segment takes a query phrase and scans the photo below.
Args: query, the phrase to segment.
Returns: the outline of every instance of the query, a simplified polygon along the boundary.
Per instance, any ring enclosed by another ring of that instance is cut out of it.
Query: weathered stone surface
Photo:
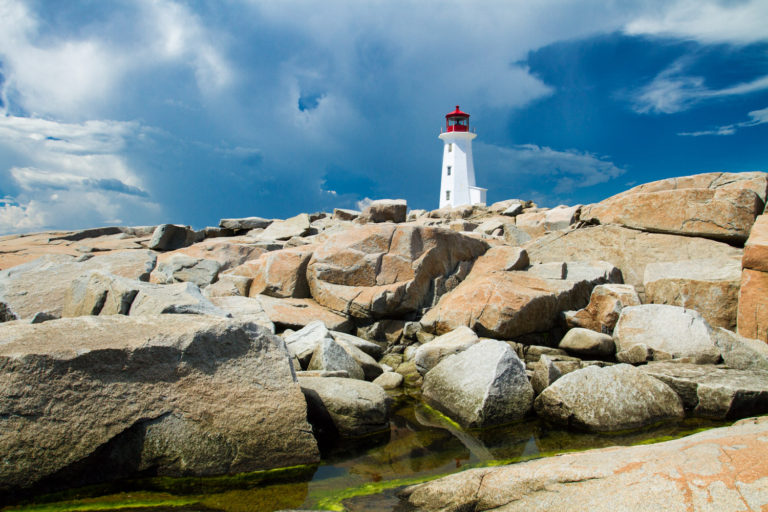
[[[120,277],[97,270],[90,270],[72,281],[65,295],[61,313],[61,317],[72,317],[88,315],[109,315],[120,314],[127,315],[135,298],[142,286],[141,282]]]
[[[469,327],[461,326],[428,342],[421,345],[415,349],[413,359],[420,373],[424,374],[430,370],[442,360],[450,355],[458,353],[470,347],[479,341],[478,337]]]
[[[355,327],[349,318],[321,306],[311,299],[298,299],[292,298],[280,299],[263,296],[257,297],[270,319],[276,326],[280,330],[288,328],[293,329],[300,329],[315,320],[320,320],[328,329],[343,332],[349,332]]]
[[[541,355],[539,360],[534,369],[533,375],[531,379],[531,384],[535,395],[538,396],[541,392],[552,384],[562,376],[562,372],[547,355]]]
[[[597,221],[603,224],[617,224],[646,231],[697,236],[733,242],[742,242],[746,240],[756,216],[761,213],[765,204],[767,177],[766,173],[748,173],[751,177],[740,182],[719,173],[711,173],[701,180],[693,177],[674,178],[637,187],[584,209],[580,219],[587,221]]]
[[[282,341],[252,323],[213,317],[170,315],[131,317],[116,315],[105,317],[78,317],[33,324],[14,322],[0,325],[0,412],[3,424],[0,446],[6,464],[0,465],[0,491],[30,486],[58,472],[67,486],[89,483],[65,469],[80,462],[89,474],[105,480],[152,468],[160,475],[208,475],[249,471],[319,461],[319,454],[307,423],[305,403],[295,380]],[[99,450],[109,451],[96,461],[97,469],[88,460]],[[114,466],[104,462],[112,458]]]
[[[603,284],[595,287],[592,291],[589,303],[583,310],[565,312],[566,325],[571,328],[580,327],[607,334],[612,333],[623,307],[641,305],[640,300],[634,286],[622,284]]]
[[[318,378],[302,377],[298,379],[307,402],[309,420],[314,425],[331,423],[341,437],[358,437],[384,431],[389,428],[387,413],[387,395],[380,386],[366,381],[333,377]]]
[[[500,467],[472,469],[406,489],[401,495],[413,509],[424,512],[472,510],[479,511],[495,510],[509,512],[588,510],[594,512],[635,511],[654,511],[687,512],[693,510],[761,510],[768,501],[764,475],[768,474],[768,422],[763,418],[740,421],[732,426],[710,430],[680,439],[656,444],[628,447],[615,447],[568,454]]]
[[[441,361],[425,375],[422,391],[424,398],[466,427],[481,427],[508,422],[523,417],[531,408],[533,397],[533,390],[527,378],[523,364],[508,344],[497,340],[485,339],[462,352],[451,356]]]
[[[307,266],[312,255],[313,245],[298,247],[268,252],[229,271],[228,274],[245,276],[251,278],[249,293],[251,297],[261,294],[279,298],[306,298],[310,297],[306,274]]]
[[[157,226],[148,244],[148,248],[153,250],[164,251],[174,250],[185,247],[202,240],[202,236],[193,230],[189,226],[185,226],[170,224],[162,224]]]
[[[491,248],[476,260],[472,268],[475,273],[483,273],[496,270],[506,271],[519,270],[523,270],[527,268],[529,263],[528,255],[525,249],[518,247],[499,246]]]
[[[306,370],[342,371],[346,371],[350,378],[364,380],[364,373],[362,369],[353,358],[347,352],[342,346],[330,337],[324,337],[317,343],[311,359]]]
[[[360,216],[361,212],[357,210],[345,209],[335,208],[333,212],[333,220],[350,221],[354,220]]]
[[[0,272],[0,303],[5,311],[5,318],[10,320],[31,318],[37,313],[46,313],[54,317],[60,317],[67,294],[73,282],[84,274],[96,270],[131,279],[147,279],[156,261],[156,256],[149,250],[119,252],[85,258],[81,261],[66,255],[49,255],[30,262]]]
[[[402,386],[404,378],[401,374],[391,371],[386,371],[373,380],[373,384],[375,384],[381,387],[385,390],[391,390],[400,388]]]
[[[219,274],[218,280],[205,288],[205,294],[209,297],[217,297],[238,296],[247,297],[250,288],[251,278],[232,274]]]
[[[503,236],[506,243],[513,246],[520,246],[528,242],[533,238],[528,233],[519,228],[515,226],[507,225],[504,230]]]
[[[584,328],[571,328],[559,343],[558,347],[565,350],[570,354],[582,357],[592,357],[605,358],[612,357],[615,353],[615,345],[612,336]]]
[[[270,244],[258,243],[247,237],[232,237],[224,239],[218,238],[205,240],[183,248],[161,254],[158,258],[158,265],[162,262],[181,254],[194,258],[213,260],[219,263],[221,272],[237,266],[249,260],[258,258],[262,254],[275,249]]]
[[[722,355],[724,363],[729,368],[739,369],[768,370],[768,344],[761,340],[746,338],[735,333],[722,328],[717,328],[714,330],[715,338],[715,342]]]
[[[201,259],[182,254],[174,254],[172,257],[163,259],[159,261],[157,266],[150,276],[150,282],[158,284],[169,284],[183,282],[189,282],[201,287],[207,286],[215,281],[222,266],[217,261],[208,259]]]
[[[484,242],[444,229],[402,225],[383,224],[362,226],[332,235],[316,249],[308,266],[307,275],[312,296],[318,303],[336,311],[362,318],[402,315],[432,303],[439,288],[445,288],[450,277],[467,271],[467,266],[488,248]]]
[[[273,333],[275,332],[275,326],[264,310],[260,301],[249,298],[240,296],[214,296],[209,298],[213,304],[236,319],[245,320],[258,324]]]
[[[390,200],[392,199],[383,199],[374,201],[364,209],[360,217],[361,220],[375,223],[388,222],[401,223],[406,221],[407,205],[406,200],[400,199]]]
[[[662,382],[650,377],[631,365],[621,364],[603,368],[592,366],[562,376],[538,396],[534,404],[537,414],[552,422],[590,431],[613,431],[643,427],[667,419],[682,418],[684,414],[682,402],[675,392]]]
[[[676,358],[687,358],[694,362],[703,363],[716,363],[720,358],[720,352],[716,345],[712,329],[699,312],[675,306],[649,304],[623,308],[613,335],[617,351],[623,351],[636,344],[644,344],[655,351],[662,351]]]
[[[742,263],[743,268],[768,272],[768,214],[764,214],[757,217],[753,225],[744,248]]]
[[[736,326],[738,298],[741,279],[741,269],[740,260],[736,258],[720,258],[716,259],[699,259],[674,262],[652,263],[646,266],[644,276],[644,284],[646,303],[675,305],[696,310],[713,326],[734,330]]]
[[[693,415],[721,419],[736,419],[754,415],[766,414],[768,410],[768,370],[743,370],[718,368],[712,365],[704,365],[664,362],[655,362],[641,367],[642,372],[662,381],[676,391],[681,398],[686,409],[692,410]]]
[[[245,217],[247,218],[225,219],[221,219],[219,225],[221,228],[230,229],[236,232],[239,231],[247,231],[252,229],[265,228],[269,226],[272,222],[272,220],[258,217]]]
[[[517,215],[515,219],[516,227],[526,232],[531,236],[535,237],[539,236],[548,231],[555,231],[564,230],[579,219],[579,213],[581,209],[581,205],[570,207],[561,205],[554,208],[537,212],[527,212]]]
[[[758,339],[768,343],[768,273],[744,268],[742,272],[741,286],[739,296],[737,321],[738,333],[745,337]]]
[[[283,220],[277,220],[273,222],[262,232],[257,237],[262,240],[287,240],[293,237],[301,237],[309,233],[311,227],[309,215],[303,213],[296,216]]]
[[[381,345],[347,333],[332,331],[329,333],[335,340],[357,348],[377,360],[381,358],[383,354],[383,349]]]
[[[203,296],[199,288],[191,283],[178,283],[169,285],[142,284],[131,305],[129,316],[137,316],[167,314],[191,314],[221,316],[230,316],[226,312],[213,305],[210,300]]]
[[[473,273],[455,289],[441,298],[438,305],[429,310],[420,321],[426,329],[441,335],[460,326],[467,326],[480,335],[500,339],[511,339],[519,335],[547,331],[555,325],[561,311],[579,308],[586,305],[592,285],[584,281],[570,281],[538,278],[521,271],[492,271],[473,277]]]
[[[601,260],[609,262],[621,270],[624,282],[637,288],[642,285],[646,265],[650,263],[688,260],[705,257],[710,258],[719,258],[740,257],[742,250],[721,242],[701,238],[644,232],[613,225],[588,226],[587,227],[561,233],[554,233],[533,241],[525,246],[531,262],[569,261],[580,260]]]
[[[299,360],[303,368],[307,368],[311,358],[317,347],[323,339],[330,337],[330,332],[322,321],[317,320],[309,323],[297,331],[285,335],[284,338],[288,351]]]

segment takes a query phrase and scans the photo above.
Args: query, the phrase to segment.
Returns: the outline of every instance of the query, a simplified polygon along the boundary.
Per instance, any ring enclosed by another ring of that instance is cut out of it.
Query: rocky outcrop
[[[145,284],[139,287],[139,290],[131,304],[129,315],[134,316],[169,314],[190,314],[220,316],[230,316],[226,312],[213,305],[210,300],[203,296],[199,288],[191,283],[179,283],[170,285],[163,285]]]
[[[354,326],[348,317],[341,315],[322,306],[310,299],[299,299],[291,298],[279,299],[266,296],[260,296],[256,299],[261,303],[266,314],[279,330],[290,329],[300,329],[315,320],[320,320],[330,330],[346,332],[351,332]]]
[[[0,306],[5,312],[4,316],[6,320],[31,318],[38,313],[45,313],[52,317],[61,317],[67,294],[74,281],[91,271],[100,271],[130,279],[147,279],[156,262],[156,257],[152,252],[144,250],[119,252],[79,259],[64,255],[49,255],[19,266],[0,272]]]
[[[682,418],[684,414],[682,402],[675,392],[665,384],[647,375],[630,365],[620,364],[603,368],[592,366],[562,376],[536,398],[535,407],[537,414],[550,421],[571,427],[591,431],[613,431],[643,427],[664,420]]]
[[[564,312],[565,324],[571,328],[585,328],[598,332],[608,334],[612,333],[623,307],[640,305],[641,303],[635,288],[631,285],[619,284],[605,284],[596,286],[592,291],[588,305],[581,310]]]
[[[162,259],[158,262],[157,268],[150,274],[150,283],[167,284],[183,282],[189,282],[201,287],[207,286],[215,281],[222,266],[215,260],[195,258],[184,254],[175,254],[171,257]]]
[[[699,259],[674,262],[652,263],[646,266],[643,280],[644,284],[646,303],[674,305],[696,310],[714,327],[722,327],[733,331],[736,327],[738,299],[741,280],[741,264],[738,258],[722,258],[718,259]]]
[[[617,510],[670,511],[711,510],[758,510],[768,502],[768,495],[763,476],[768,473],[768,422],[763,418],[740,421],[730,427],[714,429],[676,440],[655,444],[630,447],[615,447],[569,454],[499,467],[471,469],[427,483],[406,488],[400,495],[412,510],[427,512],[473,510],[477,512],[495,510],[510,512],[581,510],[596,512],[612,512]]]
[[[525,246],[531,262],[547,262],[581,260],[603,260],[609,262],[621,270],[624,283],[633,285],[641,291],[645,269],[649,263],[682,261],[700,258],[705,255],[709,258],[724,258],[741,257],[742,250],[721,242],[702,238],[645,232],[613,225],[601,225],[550,234],[531,242]]]
[[[425,375],[422,391],[424,398],[464,426],[472,428],[504,423],[522,418],[531,408],[533,397],[533,390],[527,378],[523,364],[508,344],[497,340],[485,339],[462,352],[448,357],[440,362]]]
[[[296,216],[283,220],[277,220],[273,222],[262,232],[258,234],[258,238],[262,240],[287,240],[293,237],[301,237],[309,233],[311,228],[310,224],[311,222],[308,214],[303,213]]]
[[[221,219],[219,223],[220,228],[229,229],[235,232],[246,231],[268,227],[272,222],[272,220],[256,217],[245,217],[247,218],[225,219]]]
[[[440,289],[436,280],[440,280],[444,289],[446,279],[467,269],[461,265],[469,264],[488,249],[484,242],[445,229],[381,224],[356,227],[334,235],[316,248],[308,266],[307,275],[312,296],[318,303],[338,312],[361,318],[397,316],[412,312],[432,303]]]
[[[645,373],[662,381],[672,388],[681,398],[686,409],[690,410],[696,416],[724,419],[736,419],[768,413],[768,370],[743,370],[719,368],[711,365],[701,365],[665,362],[655,362],[639,368]]]
[[[305,403],[291,369],[283,341],[250,322],[209,317],[182,315],[131,317],[116,315],[107,317],[78,317],[33,324],[13,322],[0,325],[0,410],[4,425],[0,445],[6,463],[0,466],[0,492],[30,487],[47,478],[50,485],[75,485],[124,476],[151,469],[161,475],[214,475],[317,462],[320,457],[306,421]],[[87,475],[77,472],[86,467]]]
[[[299,382],[306,399],[308,410],[307,415],[315,430],[332,431],[331,435],[335,434],[342,437],[360,437],[389,430],[387,395],[380,386],[366,381],[335,377],[299,377]]]
[[[570,207],[561,205],[554,208],[538,212],[528,212],[520,214],[515,217],[515,223],[517,228],[524,231],[533,237],[537,237],[549,231],[558,231],[565,230],[579,219],[579,214],[581,209],[581,205]]]
[[[183,255],[193,258],[207,260],[212,260],[218,263],[222,272],[239,265],[249,260],[257,258],[262,254],[280,247],[276,245],[263,242],[256,242],[250,237],[228,237],[226,238],[210,238],[186,247],[160,254],[158,258],[158,265],[178,255]]]
[[[748,338],[756,338],[768,343],[768,264],[765,258],[768,253],[768,215],[761,215],[756,221],[746,245],[742,262],[743,269],[739,294],[737,322],[739,334]]]
[[[204,235],[195,231],[188,226],[169,224],[161,224],[156,227],[152,236],[148,244],[149,249],[161,251],[168,251],[177,249],[188,246],[203,239]]]
[[[585,221],[596,221],[602,224],[616,224],[645,231],[696,236],[742,244],[747,238],[755,217],[761,213],[765,205],[768,177],[767,173],[743,173],[739,174],[711,173],[703,175],[668,179],[639,186],[584,209],[580,218]]]
[[[673,306],[649,304],[624,308],[614,331],[614,339],[618,353],[631,350],[635,346],[643,345],[651,349],[655,360],[674,358],[683,359],[700,364],[715,363],[720,360],[720,351],[716,345],[713,330],[702,316],[695,311]]]
[[[225,296],[223,297],[210,297],[212,304],[226,313],[237,319],[250,321],[259,325],[274,333],[276,328],[267,315],[260,301],[240,296]]]
[[[746,338],[723,328],[719,328],[715,330],[715,342],[722,355],[724,363],[728,368],[741,369],[768,370],[768,344],[761,340]]]
[[[252,297],[262,294],[279,298],[310,298],[309,287],[306,276],[307,266],[312,255],[313,245],[304,246],[268,252],[229,271],[227,275],[240,275],[251,279],[249,294]]]

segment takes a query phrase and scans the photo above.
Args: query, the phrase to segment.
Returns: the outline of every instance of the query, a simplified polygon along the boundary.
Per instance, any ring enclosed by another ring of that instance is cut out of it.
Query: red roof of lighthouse
[[[456,110],[445,115],[446,118],[451,117],[470,117],[470,115],[464,112],[463,112],[459,109],[459,105],[456,105]]]

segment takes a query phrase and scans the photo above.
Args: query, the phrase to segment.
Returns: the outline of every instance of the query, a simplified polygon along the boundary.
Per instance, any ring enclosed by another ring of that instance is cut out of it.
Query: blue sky
[[[768,171],[768,4],[765,0],[531,1],[356,1],[232,0],[184,2],[167,0],[49,1],[0,0],[0,233],[119,224],[185,223],[198,227],[217,224],[219,218],[245,216],[282,217],[337,207],[352,208],[365,199],[406,198],[411,208],[437,208],[442,147],[437,135],[447,112],[459,103],[479,133],[474,145],[477,184],[488,188],[488,202],[511,198],[532,199],[544,206],[595,202],[635,184],[666,177],[714,171]]]

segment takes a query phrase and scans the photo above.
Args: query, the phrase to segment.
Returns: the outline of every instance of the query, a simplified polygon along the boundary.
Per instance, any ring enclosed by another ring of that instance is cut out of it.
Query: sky
[[[186,224],[200,229],[231,217],[285,218],[299,213],[358,207],[372,199],[404,198],[411,208],[438,208],[442,146],[438,136],[445,114],[460,104],[479,136],[473,141],[477,185],[488,188],[488,203],[511,198],[531,199],[541,206],[594,203],[642,182],[706,172],[768,171],[768,0],[504,0],[483,2],[464,0],[200,0],[0,0],[0,234],[114,225]]]

